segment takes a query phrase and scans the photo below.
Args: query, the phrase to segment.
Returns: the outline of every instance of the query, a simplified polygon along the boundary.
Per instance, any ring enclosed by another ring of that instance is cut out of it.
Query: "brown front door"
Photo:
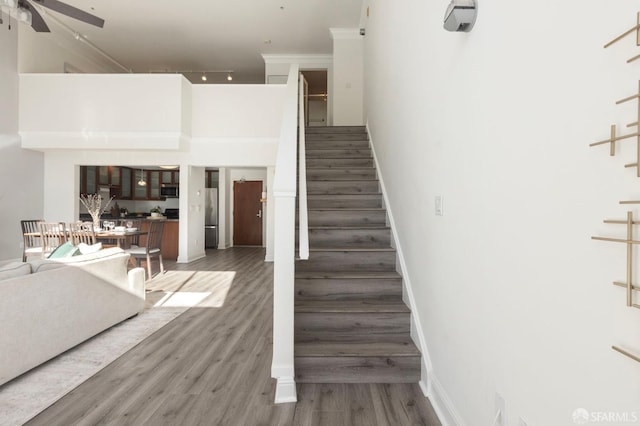
[[[262,193],[262,181],[234,181],[234,232],[233,234],[234,246],[243,245],[262,246],[262,204],[260,200]]]

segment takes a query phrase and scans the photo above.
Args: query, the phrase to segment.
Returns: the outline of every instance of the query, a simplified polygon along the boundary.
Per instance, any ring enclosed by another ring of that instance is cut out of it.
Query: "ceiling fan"
[[[51,32],[41,14],[34,8],[34,4],[51,10],[89,24],[102,28],[104,24],[104,20],[96,16],[77,8],[57,0],[0,0],[0,6],[5,6],[12,10],[16,10],[16,15],[17,19],[30,25],[37,32]]]

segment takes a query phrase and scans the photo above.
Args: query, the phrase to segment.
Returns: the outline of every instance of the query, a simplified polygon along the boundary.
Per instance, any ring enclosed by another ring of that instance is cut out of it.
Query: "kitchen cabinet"
[[[98,192],[100,187],[109,187],[111,196],[116,198],[120,198],[121,188],[121,168],[117,166],[80,166],[80,193],[85,194],[93,194]]]
[[[97,170],[96,166],[81,166],[80,171],[81,180],[80,185],[80,194],[96,194],[98,189],[97,184],[97,176],[96,174]]]
[[[161,181],[162,185],[178,185],[179,183],[179,170],[172,171],[166,170],[162,172],[161,177]]]
[[[161,183],[161,171],[149,171],[148,173],[149,179],[148,183],[149,189],[149,199],[157,200],[161,199],[160,189]]]
[[[132,197],[131,189],[132,175],[132,169],[125,167],[121,167],[120,170],[121,187],[120,188],[120,199],[131,199]]]
[[[179,243],[179,221],[168,220],[170,221],[165,221],[161,243],[161,249],[163,260],[177,260]],[[142,230],[148,232],[151,220],[142,220]],[[146,237],[142,236],[140,243],[142,247],[146,243]]]
[[[109,187],[111,196],[117,200],[122,199],[127,200],[131,199],[138,200],[163,200],[160,189],[163,184],[168,180],[170,185],[177,185],[179,180],[179,171],[169,171],[169,175],[163,175],[167,171],[157,170],[149,170],[145,171],[122,166],[80,166],[80,194],[93,194],[98,192],[100,187]],[[137,183],[143,175],[147,186],[140,186]]]

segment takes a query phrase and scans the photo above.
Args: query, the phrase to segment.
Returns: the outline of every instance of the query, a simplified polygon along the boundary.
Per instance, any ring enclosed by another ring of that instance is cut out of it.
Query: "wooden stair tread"
[[[345,300],[298,300],[295,304],[295,313],[344,313],[355,314],[378,313],[410,313],[409,309],[402,300],[389,297],[385,299],[367,299]]]
[[[373,211],[379,212],[387,210],[379,207],[345,207],[347,208],[334,207],[322,208],[314,207],[306,209],[309,211],[339,211],[337,212],[349,211],[353,212],[362,211],[368,212]]]
[[[383,230],[390,230],[389,226],[374,223],[370,224],[360,224],[349,226],[351,225],[331,226],[308,226],[308,230],[343,230],[347,231],[358,230],[374,230],[378,229]]]
[[[295,276],[296,279],[364,279],[362,280],[371,279],[397,279],[402,277],[398,272],[394,271],[367,272],[355,271],[353,272],[349,271],[296,271]]]
[[[409,336],[392,336],[388,338],[381,336],[371,336],[374,338],[367,338],[355,337],[345,341],[333,340],[295,341],[295,356],[314,357],[337,356],[352,356],[365,357],[392,356],[396,357],[411,356],[421,356],[420,352]]]
[[[312,252],[337,252],[335,251],[342,252],[395,252],[396,250],[391,247],[370,247],[372,248],[364,247],[317,247],[311,248],[310,246],[309,251]]]

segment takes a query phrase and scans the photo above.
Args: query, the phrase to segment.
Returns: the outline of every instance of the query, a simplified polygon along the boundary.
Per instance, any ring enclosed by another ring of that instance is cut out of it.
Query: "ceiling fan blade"
[[[30,4],[26,0],[21,3],[21,7],[28,9],[32,16],[31,21],[31,25],[33,29],[37,32],[51,32],[40,13]]]
[[[104,20],[96,16],[77,8],[57,0],[32,0],[37,4],[62,14],[81,21],[98,27],[102,28],[104,24]]]

